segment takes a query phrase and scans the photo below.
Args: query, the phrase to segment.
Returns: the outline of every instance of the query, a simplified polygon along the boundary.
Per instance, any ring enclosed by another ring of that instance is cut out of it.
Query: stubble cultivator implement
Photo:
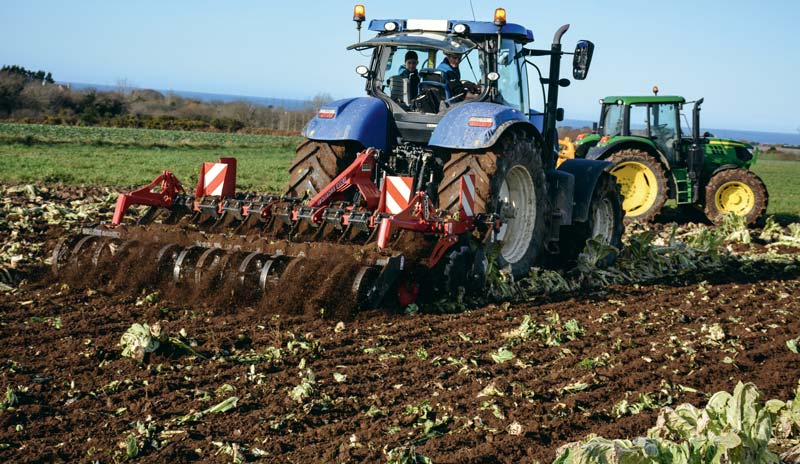
[[[558,28],[549,49],[528,48],[534,39],[532,30],[506,21],[506,10],[498,8],[492,21],[392,19],[371,21],[368,28],[377,34],[348,48],[371,53],[369,65],[355,68],[365,82],[366,96],[342,99],[323,105],[305,128],[289,171],[289,182],[284,195],[236,194],[236,161],[225,157],[217,163],[204,163],[195,193],[190,196],[168,170],[142,189],[120,196],[111,224],[85,229],[80,236],[64,240],[54,252],[53,265],[57,272],[99,275],[112,282],[147,278],[188,289],[211,290],[219,294],[284,296],[295,287],[329,289],[338,300],[354,298],[356,307],[373,306],[390,301],[405,307],[420,298],[443,298],[461,290],[481,291],[490,265],[516,279],[527,276],[532,266],[546,262],[573,263],[587,239],[594,237],[618,246],[623,229],[621,202],[609,162],[574,158],[557,165],[558,141],[556,122],[564,118],[564,110],[558,107],[558,92],[571,83],[560,75],[562,55],[573,55],[572,75],[577,81],[586,78],[595,45],[582,39],[571,54],[562,50],[561,39],[570,26]],[[537,103],[528,86],[528,70],[534,57],[549,57],[549,75],[539,77],[543,99]],[[135,224],[125,224],[125,214],[132,204],[149,207]],[[360,4],[353,10],[359,31],[366,15]],[[119,267],[113,279],[107,275]]]
[[[334,253],[340,257],[352,257],[350,295],[361,306],[373,306],[379,303],[390,289],[396,288],[398,302],[404,306],[415,301],[420,291],[420,276],[430,274],[459,243],[466,244],[474,232],[483,235],[499,230],[500,221],[492,215],[474,215],[474,175],[465,175],[460,180],[459,208],[453,213],[435,210],[434,202],[424,191],[414,191],[414,177],[389,176],[381,166],[381,155],[376,149],[366,149],[358,154],[354,162],[321,191],[308,201],[285,196],[235,193],[236,159],[223,157],[218,163],[204,163],[194,195],[189,195],[176,177],[167,170],[143,188],[119,196],[111,224],[82,229],[80,236],[62,241],[53,253],[53,267],[58,272],[71,267],[88,271],[107,264],[109,258],[135,255],[133,261],[138,263],[135,272],[153,273],[180,286],[242,286],[246,293],[255,290],[259,293],[269,290],[271,284],[279,284],[284,274],[301,271],[305,259]],[[133,205],[150,207],[134,224],[124,224],[126,212]],[[401,240],[403,234],[416,234],[419,239]],[[328,262],[332,271],[337,264]]]

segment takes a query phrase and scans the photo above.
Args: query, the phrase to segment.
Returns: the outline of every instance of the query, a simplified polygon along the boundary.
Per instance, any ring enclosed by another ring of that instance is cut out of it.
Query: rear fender
[[[709,178],[712,177],[718,173],[724,171],[734,169],[740,169],[741,167],[737,165],[733,164],[726,164],[718,167],[710,174]]]
[[[539,137],[539,132],[523,113],[515,109],[497,104],[485,102],[463,103],[447,112],[437,125],[429,141],[429,145],[443,148],[465,150],[485,149],[495,144],[506,130],[512,127],[522,129],[529,137]],[[469,126],[469,118],[487,118],[486,127]]]
[[[610,162],[597,160],[577,159],[568,159],[561,164],[558,169],[561,173],[567,173],[574,176],[574,187],[572,208],[571,215],[571,223],[580,222],[585,222],[588,218],[592,197],[598,180],[602,173],[610,171],[613,166]],[[564,221],[565,226],[570,223]]]
[[[323,105],[318,113],[306,126],[303,131],[304,136],[312,140],[328,142],[333,141],[354,141],[359,143],[364,147],[371,147],[386,151],[388,147],[388,129],[391,116],[384,102],[378,98],[368,97],[359,97],[339,100]],[[321,113],[333,114],[331,118],[319,118]]]

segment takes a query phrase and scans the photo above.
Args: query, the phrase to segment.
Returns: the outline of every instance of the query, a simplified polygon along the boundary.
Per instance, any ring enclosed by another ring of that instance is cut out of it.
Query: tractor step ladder
[[[676,189],[676,194],[675,196],[677,204],[688,204],[693,202],[692,194],[692,186],[691,179],[688,177],[688,173],[686,169],[674,169],[673,173]]]

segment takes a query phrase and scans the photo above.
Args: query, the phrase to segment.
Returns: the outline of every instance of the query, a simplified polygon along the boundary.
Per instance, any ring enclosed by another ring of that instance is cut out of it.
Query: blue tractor
[[[502,269],[515,278],[525,277],[533,265],[574,262],[588,239],[594,237],[618,247],[623,229],[621,199],[608,161],[571,159],[556,167],[557,143],[556,121],[564,116],[557,104],[558,90],[571,82],[560,77],[561,39],[569,26],[560,27],[549,50],[529,48],[534,34],[522,26],[506,23],[505,10],[497,9],[493,22],[399,19],[371,21],[369,28],[378,34],[349,48],[372,52],[369,65],[356,68],[366,81],[366,96],[340,100],[322,106],[304,130],[305,139],[298,147],[285,194],[236,193],[236,159],[224,157],[216,163],[203,163],[193,195],[167,170],[145,187],[119,196],[112,222],[64,239],[53,252],[54,270],[78,267],[81,274],[103,272],[109,259],[127,260],[173,285],[195,287],[227,295],[300,295],[295,287],[336,293],[332,298],[313,297],[309,301],[341,302],[352,298],[358,307],[374,307],[392,300],[403,307],[420,300],[484,288],[490,269]],[[549,76],[537,76],[542,88],[542,111],[530,108],[528,70],[536,56],[549,57]],[[574,52],[573,78],[585,79],[593,52],[592,42],[580,40]],[[124,220],[131,205],[149,206],[134,228]],[[363,6],[356,6],[355,16],[359,29],[364,18]]]
[[[567,262],[574,260],[588,238],[599,236],[608,243],[618,247],[623,229],[620,197],[608,162],[579,159],[568,160],[556,168],[558,148],[556,122],[563,119],[563,109],[558,107],[558,90],[571,82],[559,76],[562,51],[561,39],[569,25],[559,28],[549,49],[527,48],[534,40],[533,32],[522,26],[506,22],[505,9],[497,9],[493,21],[391,19],[370,21],[368,29],[378,34],[350,46],[349,50],[372,51],[369,66],[358,66],[355,71],[366,80],[366,96],[343,99],[324,105],[304,129],[304,139],[291,166],[287,195],[296,197],[313,196],[330,184],[366,146],[379,149],[380,162],[389,174],[412,177],[415,190],[424,192],[443,210],[457,209],[461,177],[474,174],[476,211],[503,224],[487,241],[499,244],[498,264],[509,268],[515,277],[525,276],[532,265],[548,261]],[[594,46],[590,41],[579,41],[573,55],[573,78],[581,80],[587,76]],[[527,72],[535,68],[542,87],[541,110],[531,108]],[[543,77],[530,57],[549,57],[549,76]],[[353,15],[360,29],[365,13],[360,4]]]

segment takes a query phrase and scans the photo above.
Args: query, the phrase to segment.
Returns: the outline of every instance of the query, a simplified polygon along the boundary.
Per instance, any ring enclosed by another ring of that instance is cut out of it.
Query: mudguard
[[[364,147],[371,147],[381,150],[385,150],[389,147],[387,138],[390,114],[384,102],[378,98],[370,97],[359,97],[339,100],[323,105],[318,113],[306,126],[303,131],[303,135],[311,140],[326,141],[357,141]],[[333,116],[321,118],[320,114]]]
[[[620,150],[627,149],[639,149],[652,155],[661,162],[664,167],[665,171],[669,171],[669,163],[662,153],[652,146],[638,141],[628,139],[610,143],[601,147],[597,146],[591,147],[586,155],[586,159],[593,160],[601,160]]]
[[[559,166],[558,171],[562,171],[573,175],[575,179],[574,186],[572,218],[572,223],[579,222],[583,222],[587,220],[594,191],[597,181],[602,173],[608,171],[613,167],[612,163],[605,161],[581,159],[568,159]]]
[[[728,170],[741,168],[742,167],[734,164],[727,164],[719,166],[713,170],[709,176],[709,178],[712,177],[718,173],[724,171]]]
[[[520,127],[532,136],[538,132],[534,125],[529,121],[525,114],[515,109],[497,104],[485,102],[476,102],[472,103],[464,103],[452,109],[444,115],[434,130],[429,142],[431,146],[453,149],[481,149],[491,147],[510,126]],[[474,118],[487,118],[484,126],[478,127],[469,125],[469,119]]]

